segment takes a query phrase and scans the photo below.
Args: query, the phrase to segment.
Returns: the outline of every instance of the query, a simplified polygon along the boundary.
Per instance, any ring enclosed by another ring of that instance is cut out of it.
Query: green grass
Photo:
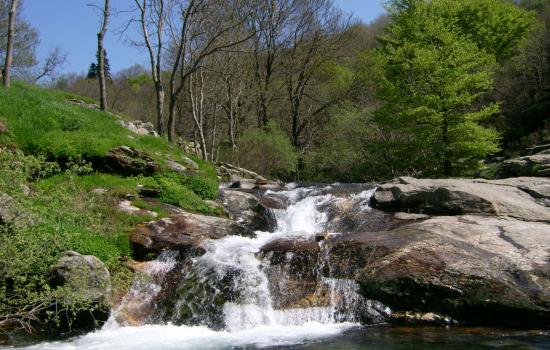
[[[34,86],[19,82],[15,82],[10,90],[0,89],[0,119],[8,126],[8,133],[0,136],[0,144],[15,144],[27,154],[43,155],[50,159],[64,161],[68,159],[92,159],[104,156],[111,148],[121,145],[125,145],[139,149],[147,153],[162,165],[168,158],[180,162],[185,156],[180,149],[161,138],[145,135],[136,135],[119,125],[114,115],[68,103],[68,99],[85,99],[60,91]],[[196,157],[190,156],[200,166],[199,175],[215,179],[215,169],[211,166]]]
[[[96,256],[106,264],[114,275],[113,282],[115,290],[124,291],[116,283],[127,286],[132,279],[122,262],[133,255],[128,235],[140,222],[154,220],[150,215],[138,216],[119,211],[117,205],[119,200],[128,196],[135,197],[132,205],[158,213],[160,217],[168,215],[162,207],[163,202],[191,211],[220,216],[220,210],[209,205],[206,200],[216,198],[218,185],[215,169],[212,165],[182,151],[162,138],[135,135],[119,125],[114,115],[66,103],[69,98],[85,99],[62,92],[15,82],[10,90],[0,89],[0,121],[7,126],[8,132],[0,135],[0,192],[9,195],[13,200],[13,208],[27,217],[21,224],[0,224],[0,313],[6,315],[34,303],[51,300],[52,292],[48,285],[48,278],[52,266],[65,250],[75,250],[82,254]],[[161,165],[161,172],[149,177],[141,176],[127,177],[109,173],[103,173],[93,168],[93,160],[105,156],[109,149],[120,145],[134,147],[148,154]],[[170,171],[163,166],[167,160],[182,161],[188,156],[200,166],[194,174],[182,175]],[[138,185],[158,188],[160,192],[159,198],[153,202],[139,199]],[[94,192],[94,188],[106,190]]]

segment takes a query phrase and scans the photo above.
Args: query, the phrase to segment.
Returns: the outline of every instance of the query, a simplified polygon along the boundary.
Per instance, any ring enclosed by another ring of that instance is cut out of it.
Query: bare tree
[[[266,125],[270,117],[269,110],[273,100],[276,96],[276,92],[272,85],[278,66],[278,60],[287,40],[287,33],[285,29],[295,0],[255,0],[255,6],[253,14],[249,24],[254,33],[254,38],[253,43],[254,69],[257,87],[257,104],[258,126],[262,127]]]
[[[67,58],[68,54],[64,52],[58,47],[51,51],[45,60],[44,64],[34,79],[35,83],[36,82],[45,77],[49,77],[52,79],[54,79],[58,70],[67,62]]]
[[[348,26],[349,22],[343,18],[341,11],[335,8],[331,0],[302,0],[295,3],[290,21],[291,37],[289,50],[285,53],[284,58],[285,71],[284,76],[290,110],[292,141],[296,148],[300,147],[300,138],[311,118],[325,109],[334,101],[331,100],[322,102],[307,95],[307,90],[315,73],[319,70],[323,62],[332,58],[331,53]],[[307,98],[312,102],[304,109],[304,102]]]
[[[5,88],[9,88],[11,81],[11,69],[13,57],[14,36],[16,17],[16,13],[18,2],[18,0],[11,0],[10,8],[9,10],[8,29],[7,46],[3,76],[3,84]]]
[[[161,65],[163,57],[164,28],[166,13],[165,0],[134,0],[138,10],[139,16],[137,20],[140,25],[144,42],[148,52],[152,78],[155,88],[156,96],[157,118],[157,131],[161,137],[164,133],[164,112],[165,92],[162,77],[162,70]],[[150,34],[150,28],[153,32],[153,38]]]
[[[98,77],[100,96],[100,108],[103,112],[107,110],[107,99],[106,78],[105,59],[104,38],[107,31],[108,24],[110,13],[110,0],[105,0],[104,7],[102,11],[102,23],[100,31],[97,33],[98,43],[98,50],[97,54],[98,58]]]
[[[202,66],[206,59],[217,52],[234,47],[250,39],[252,33],[235,30],[245,23],[247,13],[243,9],[243,2],[239,0],[228,1],[206,0],[189,0],[180,5],[181,18],[179,28],[179,36],[172,43],[171,47],[176,56],[172,62],[169,87],[169,101],[168,138],[172,143],[175,139],[176,125],[176,109],[178,100],[190,76]],[[170,20],[170,27],[174,28],[173,22]],[[172,28],[171,32],[175,32]]]

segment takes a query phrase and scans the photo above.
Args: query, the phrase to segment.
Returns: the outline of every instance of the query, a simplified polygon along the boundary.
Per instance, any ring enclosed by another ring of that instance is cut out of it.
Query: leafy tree
[[[291,174],[296,169],[297,163],[297,155],[288,137],[279,128],[274,121],[269,121],[265,128],[259,129],[254,129],[247,132],[239,139],[238,144],[239,150],[238,157],[240,165],[265,175],[269,175],[279,177],[285,177]]]
[[[463,0],[435,0],[431,1],[408,1],[404,6],[402,1],[390,8],[394,21],[388,28],[389,35],[382,39],[384,46],[380,53],[385,61],[385,79],[380,90],[386,105],[376,114],[376,121],[382,126],[400,132],[401,136],[388,142],[397,158],[405,160],[395,171],[404,173],[419,172],[425,175],[459,175],[477,166],[478,160],[497,151],[499,137],[496,131],[481,126],[480,122],[500,111],[498,103],[485,103],[483,98],[493,87],[493,78],[497,58],[505,56],[522,36],[527,27],[528,15],[512,6],[496,0],[467,1]],[[511,8],[515,11],[511,14],[505,11]]]

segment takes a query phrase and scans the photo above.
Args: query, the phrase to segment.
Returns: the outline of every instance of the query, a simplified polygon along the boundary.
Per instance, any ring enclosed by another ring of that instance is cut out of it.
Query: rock
[[[532,197],[536,199],[538,203],[550,207],[550,182],[548,179],[537,177],[520,177],[516,178],[512,178],[497,180],[493,180],[489,183],[507,186],[515,187],[530,195]],[[478,180],[475,182],[485,182],[482,180]]]
[[[525,155],[544,154],[549,154],[548,151],[550,151],[550,140],[547,140],[541,144],[533,146],[530,147],[526,149]]]
[[[154,218],[158,216],[156,212],[148,210],[133,206],[131,201],[129,200],[120,200],[118,203],[118,209],[129,214],[143,216],[149,216]]]
[[[129,121],[125,121],[119,117],[117,121],[118,124],[134,133],[138,135],[148,135],[157,137],[159,136],[155,129],[154,125],[150,122],[146,122],[139,120]]]
[[[550,154],[540,154],[536,154],[512,159],[504,161],[499,167],[494,176],[495,179],[500,179],[514,177],[527,176],[550,177]]]
[[[89,330],[101,327],[103,323],[107,321],[110,313],[108,305],[111,290],[110,275],[106,267],[100,260],[93,256],[89,255],[82,255],[77,252],[71,251],[66,251],[52,270],[52,276],[51,283],[52,287],[62,287],[71,293],[57,301],[59,309],[65,305],[73,307],[76,301],[77,310],[72,308],[70,312],[61,314],[61,322],[57,330],[63,332],[79,332],[85,330]]]
[[[142,175],[149,176],[154,174],[159,170],[159,166],[153,159],[143,152],[128,146],[119,146],[110,150],[105,157],[105,165],[107,169],[127,176]]]
[[[408,312],[396,312],[390,315],[389,319],[390,323],[397,324],[401,324],[423,326],[443,326],[450,325],[458,323],[448,316],[444,316],[430,312],[426,313],[414,312]]]
[[[184,166],[176,162],[172,161],[167,161],[166,164],[170,170],[171,170],[180,174],[186,174],[187,172],[187,168]]]
[[[441,216],[410,223],[388,231],[356,233],[338,236],[324,243],[328,249],[333,273],[352,274],[360,284],[362,293],[366,298],[377,300],[397,312],[434,313],[451,317],[462,324],[469,325],[522,327],[548,327],[550,323],[550,225],[542,222],[525,222],[510,218],[465,215],[455,217]]]
[[[328,305],[329,301],[321,295],[327,296],[327,293],[320,293],[316,295],[318,280],[318,260],[320,252],[320,248],[315,239],[297,239],[290,238],[286,239],[279,239],[269,242],[260,248],[257,258],[268,261],[270,268],[266,270],[275,309],[283,309],[296,307]]]
[[[266,181],[266,178],[250,170],[235,166],[228,163],[222,162],[217,165],[217,169],[218,175],[224,179],[249,179],[262,181]],[[234,182],[235,180],[230,181]]]
[[[186,253],[200,254],[204,251],[202,245],[203,242],[208,239],[218,239],[228,235],[253,236],[254,232],[239,224],[231,220],[215,217],[188,213],[181,210],[179,214],[174,214],[168,218],[164,218],[157,221],[139,225],[130,235],[130,240],[135,247],[136,255],[143,256],[151,252],[160,252],[164,250],[175,250]]]
[[[497,181],[458,179],[417,179],[410,177],[402,177],[393,182],[381,185],[375,193],[372,199],[373,206],[381,210],[390,211],[403,211],[417,213],[426,213],[439,215],[472,214],[507,216],[527,221],[535,221],[550,222],[550,210],[536,201],[532,196],[517,187]],[[550,179],[540,181],[536,187],[540,189],[550,183]]]
[[[6,133],[8,130],[6,126],[3,122],[0,121],[0,135]]]
[[[94,256],[88,255],[82,255],[74,251],[66,251],[52,270],[54,285],[68,287],[74,291],[80,298],[97,303],[107,303],[110,292],[110,274],[103,262]]]
[[[189,158],[187,157],[183,157],[183,161],[187,167],[195,171],[199,170],[199,168],[198,164]]]
[[[150,198],[155,198],[159,197],[161,192],[160,190],[156,188],[144,187],[140,185],[138,185],[138,193],[142,196]]]
[[[229,188],[235,189],[248,190],[264,190],[262,191],[272,190],[272,191],[281,189],[281,185],[276,182],[268,180],[260,180],[243,178],[233,177],[232,176]]]
[[[401,220],[421,220],[428,219],[430,215],[422,214],[407,213],[401,212],[397,212],[399,213],[395,213],[393,217],[396,219]]]
[[[69,99],[68,98],[67,103],[80,106],[89,109],[97,110],[99,109],[99,105],[91,103],[87,103],[84,101],[77,99]]]
[[[252,230],[269,231],[275,228],[276,222],[272,213],[264,206],[259,198],[252,194],[234,190],[224,189],[220,191],[220,200],[232,219],[248,228]]]
[[[103,188],[96,188],[91,190],[91,193],[98,194],[103,194],[107,193],[107,190]]]
[[[22,208],[18,201],[17,201],[10,196],[4,193],[0,193],[0,225],[5,225],[12,226],[16,228],[33,225],[34,221],[32,217],[26,212]]]

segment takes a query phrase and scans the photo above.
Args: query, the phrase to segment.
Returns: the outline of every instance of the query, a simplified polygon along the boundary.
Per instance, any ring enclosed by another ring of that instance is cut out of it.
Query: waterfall
[[[351,279],[338,278],[332,275],[330,257],[321,236],[339,235],[331,230],[338,220],[332,212],[336,208],[347,208],[355,214],[369,214],[368,202],[373,192],[373,188],[344,188],[338,185],[302,187],[291,184],[286,190],[264,193],[282,199],[288,205],[283,209],[273,209],[272,213],[276,220],[276,228],[271,232],[257,231],[254,237],[231,236],[204,242],[205,253],[200,256],[183,259],[174,252],[164,252],[154,261],[146,263],[111,320],[100,331],[78,338],[72,343],[48,343],[40,345],[40,349],[71,347],[90,349],[102,348],[102,344],[109,344],[109,348],[132,349],[188,349],[202,348],[213,349],[251,345],[256,347],[289,345],[333,335],[357,326],[366,312],[374,317],[385,311],[382,305],[364,299],[360,296],[356,282]],[[263,250],[266,245],[278,242],[303,242],[304,247],[314,247],[307,253],[288,251],[283,253]]]

